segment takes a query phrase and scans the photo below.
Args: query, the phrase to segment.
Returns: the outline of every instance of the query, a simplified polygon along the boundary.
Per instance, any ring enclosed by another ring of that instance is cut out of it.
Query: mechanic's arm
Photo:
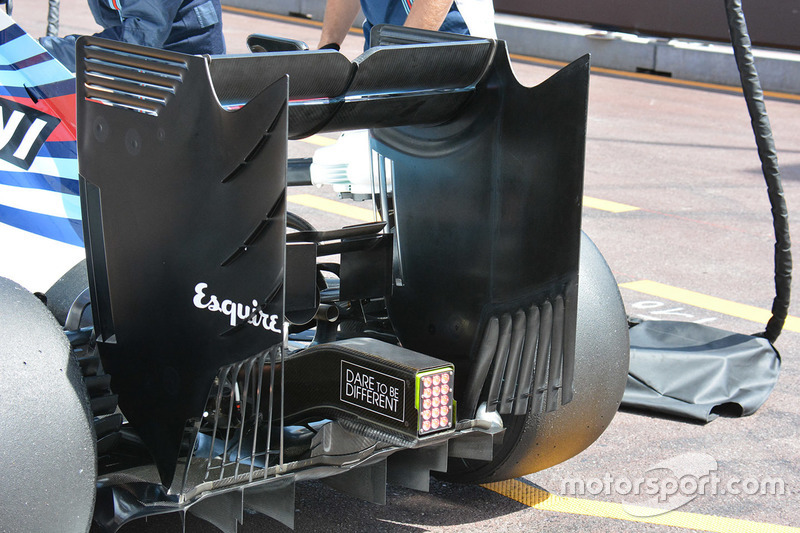
[[[454,0],[415,0],[405,21],[404,26],[435,31],[439,30],[452,6]]]
[[[326,6],[320,40],[318,47],[322,47],[331,44],[341,45],[349,30],[352,26],[359,11],[360,7],[360,0],[328,0]]]

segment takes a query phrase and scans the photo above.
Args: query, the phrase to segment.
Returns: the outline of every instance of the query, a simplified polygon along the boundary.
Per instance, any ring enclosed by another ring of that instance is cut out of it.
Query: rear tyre
[[[3,370],[0,392],[0,457],[14,459],[0,461],[0,475],[4,489],[0,510],[3,531],[66,531],[86,532],[91,524],[95,495],[96,467],[96,447],[89,401],[79,367],[61,327],[39,299],[14,282],[0,277],[0,366]]]
[[[66,322],[67,317],[72,306],[78,296],[89,286],[86,261],[83,259],[68,271],[45,293],[46,305],[58,322],[63,326]]]
[[[506,480],[536,472],[564,461],[578,454],[595,441],[611,422],[619,406],[627,378],[629,355],[628,325],[624,308],[614,276],[596,246],[586,235],[582,234],[580,261],[576,353],[573,400],[551,413],[503,416],[503,422],[506,429],[502,443],[495,446],[493,461],[489,462],[451,458],[446,478],[453,481],[479,483]]]
[[[73,354],[79,365],[82,375],[85,389],[88,392],[96,439],[99,471],[101,475],[108,465],[119,460],[111,456],[111,452],[120,452],[116,448],[124,436],[120,431],[123,421],[123,415],[117,412],[118,396],[110,390],[111,376],[105,373],[94,343],[93,332],[89,329],[92,325],[92,318],[90,302],[88,298],[88,277],[86,261],[84,259],[63,275],[44,295],[47,307],[59,323],[63,326],[72,347]]]

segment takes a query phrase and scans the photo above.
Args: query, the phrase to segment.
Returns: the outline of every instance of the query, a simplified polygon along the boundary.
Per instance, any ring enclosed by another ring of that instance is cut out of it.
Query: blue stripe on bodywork
[[[0,31],[0,45],[3,45],[12,41],[26,34],[18,25],[14,24]]]
[[[77,145],[76,141],[52,141],[45,143],[39,153],[39,156],[44,156],[54,158],[73,159],[77,159]]]
[[[11,64],[0,64],[0,71],[15,71],[34,65],[48,61],[52,61],[54,59],[47,52],[43,52],[37,55],[31,56]],[[1,56],[5,51],[0,51]]]
[[[9,71],[0,71],[0,84],[5,85],[20,86],[25,85],[42,86],[64,81],[72,78],[65,75],[66,71],[58,68],[53,68],[53,62],[43,62],[19,70]]]
[[[0,173],[0,184],[26,188],[44,190],[77,196],[79,195],[79,181],[76,179],[72,179],[42,174],[27,172],[16,172],[4,171]]]
[[[48,98],[75,94],[76,90],[74,78],[65,80],[39,86],[38,87],[32,86],[22,79],[19,80],[20,85],[0,85],[0,95],[5,95],[17,98],[30,98],[32,93],[38,99],[44,99]],[[25,84],[28,86],[26,90]]]
[[[0,61],[5,65],[11,65],[46,52],[40,44],[31,38],[24,38],[4,43],[0,45]]]
[[[82,224],[80,220],[56,217],[34,213],[6,206],[0,205],[0,222],[17,228],[32,233],[64,243],[77,246],[83,246]]]
[[[78,163],[77,158],[73,157],[71,158],[52,158],[51,161],[55,164],[57,172],[55,174],[62,177],[70,178],[74,177],[76,180],[78,176]]]
[[[70,220],[74,220],[80,224],[82,217],[80,197],[72,194],[62,194],[61,197],[65,213]]]

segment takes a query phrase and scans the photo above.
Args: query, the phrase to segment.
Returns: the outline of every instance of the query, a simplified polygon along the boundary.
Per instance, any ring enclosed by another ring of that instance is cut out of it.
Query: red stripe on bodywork
[[[4,98],[29,107],[33,108],[60,119],[60,123],[54,130],[48,138],[47,141],[74,141],[77,139],[76,130],[76,98],[74,94],[39,100],[35,103],[29,98],[0,96],[0,98]]]

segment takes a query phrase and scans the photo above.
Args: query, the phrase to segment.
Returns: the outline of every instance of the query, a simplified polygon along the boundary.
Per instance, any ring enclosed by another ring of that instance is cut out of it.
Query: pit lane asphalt
[[[637,209],[615,212],[585,206],[583,224],[606,258],[620,284],[646,280],[768,310],[774,294],[772,275],[773,239],[769,205],[744,101],[740,94],[724,88],[698,88],[670,81],[594,72],[591,82],[585,180],[586,197],[622,203]],[[389,485],[386,506],[372,505],[335,492],[317,481],[297,485],[296,531],[601,531],[677,531],[681,525],[704,530],[772,531],[771,525],[800,526],[800,476],[798,472],[800,409],[800,367],[796,361],[800,333],[786,329],[775,345],[784,358],[780,381],[766,404],[754,415],[743,419],[722,418],[705,425],[629,412],[619,412],[607,431],[589,449],[567,462],[523,479],[555,495],[566,496],[564,480],[582,480],[589,489],[597,479],[637,479],[657,464],[693,453],[707,454],[717,462],[719,476],[726,480],[780,480],[789,493],[782,495],[712,494],[698,495],[679,510],[691,514],[688,521],[672,525],[607,518],[610,512],[599,504],[626,502],[626,496],[615,490],[572,495],[581,502],[600,502],[582,508],[552,496],[549,504],[530,497],[523,503],[484,487],[432,482],[429,495]],[[675,290],[658,297],[627,288],[620,289],[629,314],[652,319],[665,318],[702,322],[742,334],[762,331],[764,324],[687,304]],[[767,106],[776,141],[790,217],[800,201],[800,101],[768,97]],[[315,47],[319,33],[318,26],[227,11],[222,17],[230,53],[246,53],[245,37],[252,32],[300,38]],[[355,219],[292,203],[292,195],[305,194],[336,200],[330,188],[290,189],[290,208],[324,229],[353,223]],[[83,0],[62,0],[60,34],[92,32],[96,27]],[[15,2],[14,19],[36,37],[45,32],[46,3]],[[531,59],[513,63],[518,78],[528,86],[541,82],[556,69]],[[174,515],[130,523],[122,531],[181,531],[181,521]],[[285,531],[284,527],[265,517],[247,515],[240,531]],[[309,156],[319,145],[292,141],[290,156]],[[357,56],[362,46],[358,35],[349,36],[343,51],[350,57]],[[187,531],[216,531],[190,515],[187,519]],[[748,520],[755,523],[715,522],[714,517]],[[789,315],[800,316],[800,308],[794,303]],[[795,221],[793,241],[800,242]]]

